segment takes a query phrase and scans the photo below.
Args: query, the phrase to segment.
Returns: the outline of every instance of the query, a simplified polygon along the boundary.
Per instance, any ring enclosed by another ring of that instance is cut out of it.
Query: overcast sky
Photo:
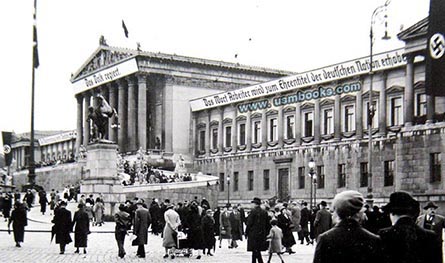
[[[39,46],[40,66],[36,71],[35,130],[67,130],[76,128],[76,103],[69,78],[98,47],[100,35],[104,35],[109,45],[134,49],[139,41],[143,50],[196,57],[301,72],[369,55],[369,31],[371,14],[377,6],[384,4],[384,0],[302,0],[298,1],[256,0],[193,1],[179,0],[152,1],[148,0],[115,1],[111,0],[37,0],[37,25]],[[31,87],[33,0],[0,1],[0,51],[0,130],[23,132],[30,131],[30,107]],[[428,15],[429,0],[392,0],[388,8],[388,24],[391,41],[380,40],[384,33],[383,24],[377,23],[375,27],[376,40],[375,47],[376,53],[404,46],[396,37],[402,25],[407,28]],[[121,24],[123,18],[129,32],[129,39],[125,38]]]

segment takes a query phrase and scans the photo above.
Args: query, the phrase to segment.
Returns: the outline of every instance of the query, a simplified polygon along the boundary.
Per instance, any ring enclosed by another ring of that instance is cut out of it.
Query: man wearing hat
[[[70,236],[70,232],[72,232],[72,225],[71,212],[66,209],[67,204],[65,201],[61,201],[58,208],[54,212],[54,216],[52,222],[54,225],[52,229],[53,234],[55,234],[56,238],[56,244],[59,244],[60,248],[60,254],[64,254],[66,245],[72,242],[72,240]]]
[[[137,208],[135,212],[134,225],[133,233],[137,236],[136,240],[135,245],[138,245],[137,256],[140,258],[145,258],[145,247],[144,247],[148,242],[148,229],[151,223],[151,219],[149,211],[144,207],[144,203],[142,199],[139,199],[136,204]]]
[[[322,202],[320,204],[321,208],[318,212],[317,210],[316,216],[314,221],[315,237],[316,238],[321,234],[325,232],[331,228],[332,226],[332,218],[331,214],[327,209],[327,203],[324,201],[320,201]]]
[[[253,204],[253,208],[250,213],[247,219],[246,233],[247,241],[247,251],[252,251],[252,263],[258,262],[261,263],[263,262],[261,255],[261,251],[264,251],[268,249],[268,244],[266,240],[270,227],[269,222],[269,218],[267,212],[260,207],[262,201],[256,197],[250,202]]]
[[[421,227],[425,229],[433,230],[437,235],[437,236],[441,243],[443,240],[442,236],[443,230],[445,226],[445,219],[443,216],[436,214],[435,210],[439,207],[435,203],[431,201],[429,201],[424,208],[425,214],[418,217],[416,223]]]
[[[334,212],[340,220],[336,226],[319,236],[314,256],[314,263],[336,262],[347,263],[368,263],[381,262],[380,243],[380,238],[376,235],[363,228],[360,224],[364,211],[363,207],[364,203],[364,199],[362,194],[356,191],[344,191],[334,196],[333,205]]]
[[[429,263],[442,263],[442,251],[441,244],[433,231],[424,229],[415,223],[415,219],[418,215],[419,211],[419,203],[407,192],[400,191],[391,194],[389,203],[384,208],[385,212],[389,213],[391,221],[393,225],[391,227],[382,229],[379,232],[382,242],[382,254],[384,257],[384,262],[391,263],[400,262],[404,262],[408,263],[413,262],[418,263],[422,262]]]

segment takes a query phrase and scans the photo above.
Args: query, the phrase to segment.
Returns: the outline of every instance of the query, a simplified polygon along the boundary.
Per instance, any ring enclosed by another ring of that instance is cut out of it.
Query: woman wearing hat
[[[363,216],[364,211],[363,207],[364,201],[362,194],[356,191],[345,191],[336,195],[333,201],[333,206],[334,212],[338,217],[339,221],[336,226],[320,235],[318,239],[313,262],[318,263],[338,262],[345,263],[368,263],[381,262],[380,244],[378,236],[361,227],[359,223]]]
[[[292,246],[296,244],[295,238],[294,238],[292,230],[293,227],[291,219],[286,211],[287,210],[284,206],[280,210],[280,211],[276,217],[277,217],[277,224],[280,229],[281,229],[283,234],[282,243],[288,253],[291,254],[296,253],[292,250]]]
[[[74,245],[76,249],[75,253],[79,253],[79,248],[82,247],[84,248],[83,251],[85,255],[87,253],[86,249],[87,245],[88,234],[90,234],[89,225],[89,219],[88,215],[85,211],[85,209],[84,204],[79,203],[78,205],[78,209],[79,210],[74,213],[73,223],[74,229]]]

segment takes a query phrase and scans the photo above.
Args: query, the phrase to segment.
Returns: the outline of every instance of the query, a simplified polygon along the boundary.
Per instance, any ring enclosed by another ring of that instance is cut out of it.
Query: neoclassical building
[[[348,189],[358,190],[366,196],[370,189],[376,203],[385,203],[390,193],[396,190],[404,190],[412,193],[422,201],[433,200],[437,202],[445,201],[444,181],[442,169],[443,161],[445,126],[444,120],[445,102],[443,98],[426,96],[424,87],[425,73],[426,31],[429,21],[425,19],[398,34],[399,39],[405,42],[404,48],[373,55],[373,75],[369,74],[369,57],[359,58],[323,68],[283,77],[274,80],[191,100],[193,136],[192,140],[195,163],[202,171],[219,177],[220,199],[222,204],[229,199],[233,202],[246,202],[254,197],[309,200],[311,192],[313,198],[329,200],[338,192]],[[369,102],[373,105],[374,113],[370,131],[368,127],[368,116]],[[368,148],[369,135],[373,137],[372,150]],[[372,166],[372,177],[368,178],[368,165]],[[308,163],[312,159],[316,166],[311,170]],[[368,163],[368,152],[372,153],[372,163]]]

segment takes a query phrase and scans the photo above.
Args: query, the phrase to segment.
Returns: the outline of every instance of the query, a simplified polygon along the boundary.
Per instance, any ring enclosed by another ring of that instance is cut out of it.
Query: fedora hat
[[[425,210],[429,208],[433,208],[436,209],[439,207],[432,201],[431,201],[427,203],[426,206],[425,205],[423,209],[425,209]]]
[[[389,213],[404,214],[415,214],[419,209],[419,204],[409,193],[401,191],[397,192],[395,192],[390,195],[390,199],[389,203],[385,206],[383,207],[384,211]]]
[[[262,204],[261,203],[261,199],[257,197],[254,197],[252,201],[250,202],[258,205]]]

